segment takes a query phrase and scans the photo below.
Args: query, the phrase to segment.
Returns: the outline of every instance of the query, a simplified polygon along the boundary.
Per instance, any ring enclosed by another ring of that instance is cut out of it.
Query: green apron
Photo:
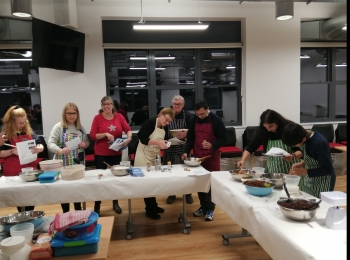
[[[331,185],[331,175],[315,177],[310,178],[308,175],[302,175],[302,178],[299,185],[299,189],[315,197],[320,198],[320,192],[329,191],[329,189]],[[303,153],[305,169],[315,169],[320,168],[320,165],[319,165],[317,160],[309,156],[308,155],[306,151],[306,147],[304,144],[299,148],[301,149]]]
[[[297,163],[301,161],[300,159],[296,159],[291,161],[292,162],[288,162],[284,160],[280,157],[270,156],[268,156],[267,163],[265,171],[267,173],[281,173],[288,174],[294,163]],[[267,151],[268,151],[273,147],[281,148],[291,154],[293,153],[293,152],[292,148],[284,144],[283,144],[281,140],[268,140],[267,147]]]

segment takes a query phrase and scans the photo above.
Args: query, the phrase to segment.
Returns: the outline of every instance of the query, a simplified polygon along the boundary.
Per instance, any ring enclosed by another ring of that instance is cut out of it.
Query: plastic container
[[[120,164],[120,166],[125,167],[130,167],[130,161],[121,161]]]
[[[58,179],[59,173],[58,171],[48,171],[43,173],[37,178],[39,178],[39,182],[42,183],[50,183],[54,182]]]
[[[53,254],[55,257],[60,256],[67,256],[83,254],[87,254],[96,253],[98,250],[98,243],[100,239],[101,228],[101,224],[97,224],[97,225],[92,236],[84,240],[80,240],[68,241],[62,237],[62,232],[58,233],[56,233],[56,235],[51,243],[51,246],[53,250]]]
[[[33,238],[34,230],[34,224],[30,223],[21,223],[19,224],[14,226],[10,228],[10,235],[13,236],[23,236],[25,239],[25,243],[30,245]]]
[[[298,186],[300,181],[301,177],[297,175],[293,175],[287,174],[285,176],[285,182],[287,186],[288,189],[288,186]]]
[[[2,259],[17,260],[28,260],[29,258],[31,247],[25,243],[25,238],[22,236],[12,236],[1,241],[0,246],[1,248],[0,253],[0,257],[2,257]]]
[[[155,169],[156,171],[160,171],[161,169],[161,160],[160,155],[156,155],[155,164]]]

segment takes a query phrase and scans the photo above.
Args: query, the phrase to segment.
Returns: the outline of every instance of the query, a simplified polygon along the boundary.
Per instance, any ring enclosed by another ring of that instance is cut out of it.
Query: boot
[[[117,214],[121,214],[122,213],[122,209],[120,207],[118,203],[118,200],[113,200],[113,208]]]

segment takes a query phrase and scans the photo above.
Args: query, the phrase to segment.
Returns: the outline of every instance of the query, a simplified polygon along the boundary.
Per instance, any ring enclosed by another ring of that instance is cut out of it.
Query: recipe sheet
[[[18,155],[20,162],[21,165],[29,163],[35,161],[37,158],[37,153],[32,153],[31,148],[35,147],[36,145],[36,144],[35,140],[27,140],[29,141],[25,141],[16,143],[17,151],[18,151]]]
[[[72,151],[73,150],[77,149],[79,144],[81,141],[79,137],[77,137],[73,139],[69,141],[68,141],[65,143],[66,147]]]

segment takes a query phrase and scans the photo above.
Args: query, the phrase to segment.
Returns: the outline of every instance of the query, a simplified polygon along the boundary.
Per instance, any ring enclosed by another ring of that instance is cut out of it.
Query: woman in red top
[[[104,162],[108,163],[110,165],[119,165],[121,161],[122,157],[122,150],[117,151],[109,149],[110,143],[114,142],[115,139],[122,137],[123,132],[127,134],[127,138],[122,144],[123,147],[127,146],[131,140],[132,136],[131,128],[130,127],[123,116],[115,111],[115,110],[112,98],[108,96],[104,96],[101,101],[101,109],[99,110],[99,114],[94,117],[91,128],[90,133],[90,139],[95,141],[94,150],[94,155],[95,159],[96,169],[105,169],[108,167]],[[118,204],[118,200],[113,200],[113,209],[117,212],[119,215],[122,211]],[[99,214],[101,201],[96,201],[95,204],[94,211]]]
[[[8,140],[0,148],[0,158],[4,158],[3,168],[4,176],[18,176],[22,168],[28,167],[32,167],[37,170],[37,165],[36,161],[24,164],[20,164],[20,160],[18,154],[16,146],[17,143],[30,140],[35,140],[36,146],[31,148],[31,153],[38,153],[43,152],[44,148],[40,141],[38,137],[33,131],[28,121],[26,111],[22,108],[18,106],[11,106],[7,111],[3,118],[4,126],[1,135],[5,134]],[[33,210],[35,206],[26,206],[25,209],[26,211]],[[19,207],[18,206],[18,211],[21,211]]]

